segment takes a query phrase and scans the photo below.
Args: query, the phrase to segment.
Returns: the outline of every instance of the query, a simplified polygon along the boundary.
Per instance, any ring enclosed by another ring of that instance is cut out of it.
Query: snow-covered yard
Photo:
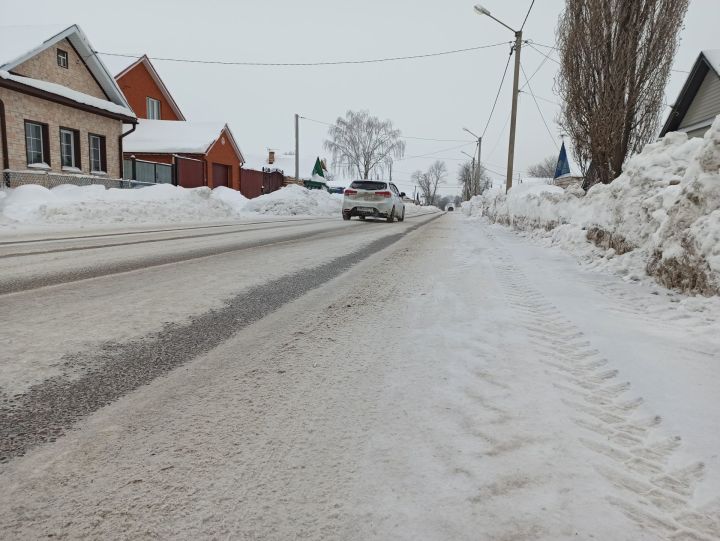
[[[595,185],[585,196],[580,188],[564,190],[558,187],[539,184],[515,186],[507,195],[498,190],[477,197],[462,206],[468,216],[484,216],[493,221],[531,232],[553,244],[562,245],[598,266],[610,268],[634,280],[650,275],[666,286],[708,295],[720,293],[720,118],[702,139],[688,139],[684,133],[670,133],[661,141],[647,145],[643,151],[629,160],[622,175],[608,185]]]

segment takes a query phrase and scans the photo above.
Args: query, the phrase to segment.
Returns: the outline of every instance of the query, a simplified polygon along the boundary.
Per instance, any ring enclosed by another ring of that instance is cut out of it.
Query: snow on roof
[[[205,154],[218,138],[227,125],[223,122],[211,121],[172,121],[139,119],[136,130],[124,138],[124,151],[142,153],[182,153]]]
[[[243,167],[244,169],[261,170],[265,168],[278,170],[282,170],[286,176],[295,176],[295,157],[294,153],[283,152],[275,151],[275,159],[273,164],[268,164],[269,152],[248,154],[246,162]],[[300,178],[309,180],[311,178],[317,157],[316,155],[301,154],[299,162],[299,174]]]
[[[708,62],[720,77],[720,49],[715,50],[703,50],[702,53]]]
[[[130,109],[125,97],[107,68],[95,52],[92,46],[82,30],[78,25],[14,25],[2,27],[0,34],[0,70],[9,72],[27,60],[64,39],[68,39],[78,53],[84,60],[88,68],[112,103]]]
[[[65,86],[49,82],[31,78],[14,75],[4,70],[0,70],[0,79],[10,80],[18,83],[63,97],[67,98],[81,104],[87,105],[113,113],[125,116],[131,118],[136,118],[135,114],[130,108],[119,105],[107,100],[99,98],[73,90]]]
[[[69,27],[68,25],[47,24],[49,25],[29,25],[3,26],[0,35],[0,68],[7,69],[6,66],[10,64],[16,65],[22,62],[29,52],[34,54],[44,48],[43,43],[50,41]]]

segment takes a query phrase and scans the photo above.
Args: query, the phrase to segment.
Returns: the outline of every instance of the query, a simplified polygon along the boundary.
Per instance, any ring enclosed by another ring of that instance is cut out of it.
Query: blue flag
[[[563,141],[556,167],[554,178],[557,178],[566,175],[570,174],[569,162],[568,160],[565,146]]]

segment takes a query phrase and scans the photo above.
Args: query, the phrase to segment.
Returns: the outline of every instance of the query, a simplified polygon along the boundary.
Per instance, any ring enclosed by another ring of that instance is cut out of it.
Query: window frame
[[[88,133],[89,160],[90,172],[94,172],[107,173],[106,143],[106,139],[103,135],[92,133]],[[95,160],[93,154],[93,138],[97,138],[100,143],[99,154],[100,164],[100,168],[94,168]]]
[[[161,104],[160,100],[147,96],[146,99],[146,113],[147,119],[161,120]],[[151,110],[155,111],[155,103],[156,107],[157,116],[151,116]],[[151,109],[151,104],[153,106]]]
[[[48,132],[48,124],[32,120],[24,119],[24,131],[26,151],[26,162],[28,166],[31,165],[45,163],[49,168],[51,165]],[[30,161],[30,150],[28,146],[28,125],[36,126],[40,128],[40,161]]]
[[[60,151],[60,161],[61,167],[69,167],[81,169],[80,132],[76,129],[60,126],[59,129]],[[63,149],[63,133],[68,133],[72,136],[71,152],[73,164],[68,166],[63,163],[64,154]]]
[[[68,52],[62,49],[58,48],[56,50],[56,58],[58,66],[64,69],[69,69],[69,56]],[[61,61],[62,58],[62,63]],[[64,66],[63,64],[64,61]]]

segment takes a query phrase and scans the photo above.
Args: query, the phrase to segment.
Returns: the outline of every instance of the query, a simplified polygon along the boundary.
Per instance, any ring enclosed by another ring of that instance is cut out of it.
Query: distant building
[[[74,24],[47,36],[47,27],[2,28],[0,32],[0,158],[5,182],[11,185],[29,182],[50,185],[81,181],[83,176],[92,177],[84,182],[121,178],[122,147],[124,140],[123,123],[129,128],[138,121],[122,92],[81,29]]]
[[[240,172],[241,178],[241,192],[245,197],[252,198],[275,191],[283,187],[285,183],[285,173],[283,167],[287,160],[278,160],[276,156],[276,150],[270,150],[263,156],[250,156]]]
[[[664,124],[660,134],[661,137],[671,131],[681,131],[687,133],[689,137],[702,137],[710,127],[715,118],[720,112],[720,50],[705,50],[700,53],[669,115]]]
[[[124,152],[124,178],[153,183],[170,183],[189,188],[205,186],[212,188],[223,186],[237,190],[241,188],[240,170],[245,159],[228,125],[222,122],[187,121],[173,97],[148,57],[144,55],[117,75],[115,79],[140,119],[135,131],[126,137]]]

